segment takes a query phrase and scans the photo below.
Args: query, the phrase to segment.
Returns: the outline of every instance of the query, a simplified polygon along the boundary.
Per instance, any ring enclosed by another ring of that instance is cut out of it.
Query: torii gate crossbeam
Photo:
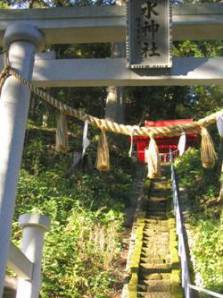
[[[35,63],[33,75],[33,83],[39,87],[79,87],[114,86],[168,86],[172,85],[179,86],[204,84],[203,85],[217,84],[222,86],[223,82],[223,57],[211,58],[210,59],[204,58],[183,57],[181,58],[173,58],[173,68],[164,75],[163,70],[161,75],[157,72],[153,75],[147,75],[146,72],[130,70],[126,68],[126,62],[125,58],[89,59],[37,59]]]
[[[26,9],[0,9],[0,45],[2,42],[4,33],[9,24],[14,23],[19,24],[24,23],[35,26],[41,30],[45,36],[46,44],[64,44],[102,42],[123,42],[126,38],[126,7],[104,6],[102,7],[63,8],[35,9],[30,10]],[[172,10],[173,20],[172,33],[173,31],[173,40],[183,40],[187,39],[194,40],[211,40],[222,39],[223,25],[223,3],[208,4],[203,4],[189,5],[191,4],[174,5]]]

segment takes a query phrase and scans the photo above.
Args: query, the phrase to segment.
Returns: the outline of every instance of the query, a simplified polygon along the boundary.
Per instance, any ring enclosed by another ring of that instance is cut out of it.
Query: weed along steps
[[[128,286],[128,298],[159,298],[172,297],[174,298],[183,297],[180,281],[180,263],[177,250],[177,242],[175,228],[175,220],[171,214],[171,201],[170,197],[171,193],[170,186],[168,179],[164,175],[159,179],[157,179],[150,183],[145,181],[144,193],[145,201],[135,221],[134,227],[135,231],[135,246],[132,254],[131,271],[130,280]]]

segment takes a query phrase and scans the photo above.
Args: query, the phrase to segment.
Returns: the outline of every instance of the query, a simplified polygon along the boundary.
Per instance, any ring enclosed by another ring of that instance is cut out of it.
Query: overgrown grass
[[[67,171],[71,163],[71,156],[56,154],[42,137],[37,137],[27,142],[23,159],[23,167],[20,173],[14,228],[14,241],[18,242],[21,237],[17,222],[18,216],[24,213],[35,212],[49,215],[51,222],[50,232],[46,236],[45,241],[43,263],[43,281],[41,293],[41,298],[52,297],[68,297],[72,298],[87,297],[103,298],[108,297],[115,297],[122,287],[122,276],[120,272],[120,255],[122,248],[122,235],[125,209],[129,204],[132,179],[132,166],[130,161],[119,152],[116,152],[115,162],[113,163],[111,172],[100,174],[94,169],[84,171],[80,169],[71,173]]]
[[[201,167],[200,154],[197,149],[189,149],[181,159],[176,162],[176,163],[180,186],[185,188],[187,192],[187,204],[190,225],[193,230],[194,242],[191,252],[195,260],[195,271],[200,273],[203,283],[202,285],[206,288],[223,293],[223,217],[222,206],[218,205],[216,200],[219,190],[219,172],[217,167],[211,170],[206,170]]]

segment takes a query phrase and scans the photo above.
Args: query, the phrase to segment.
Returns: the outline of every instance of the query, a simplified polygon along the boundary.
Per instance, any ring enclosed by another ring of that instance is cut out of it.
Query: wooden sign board
[[[169,0],[129,0],[127,6],[127,22],[128,20],[127,29],[127,51],[128,67],[133,68],[169,68],[172,66],[172,62],[170,50],[171,46],[171,17]]]

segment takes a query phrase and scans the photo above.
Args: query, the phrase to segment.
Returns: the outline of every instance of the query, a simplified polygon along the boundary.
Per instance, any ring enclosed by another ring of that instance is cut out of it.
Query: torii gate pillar
[[[20,166],[23,148],[26,124],[28,113],[30,98],[30,91],[11,75],[4,83],[2,90],[0,102],[0,297],[2,297],[4,283],[6,264],[8,256],[12,220],[14,212],[16,193],[16,189]],[[8,59],[11,65],[21,73],[24,78],[30,80],[32,77],[35,53],[43,47],[43,36],[37,28],[28,24],[12,24],[7,29],[4,36],[4,45],[8,53]]]

